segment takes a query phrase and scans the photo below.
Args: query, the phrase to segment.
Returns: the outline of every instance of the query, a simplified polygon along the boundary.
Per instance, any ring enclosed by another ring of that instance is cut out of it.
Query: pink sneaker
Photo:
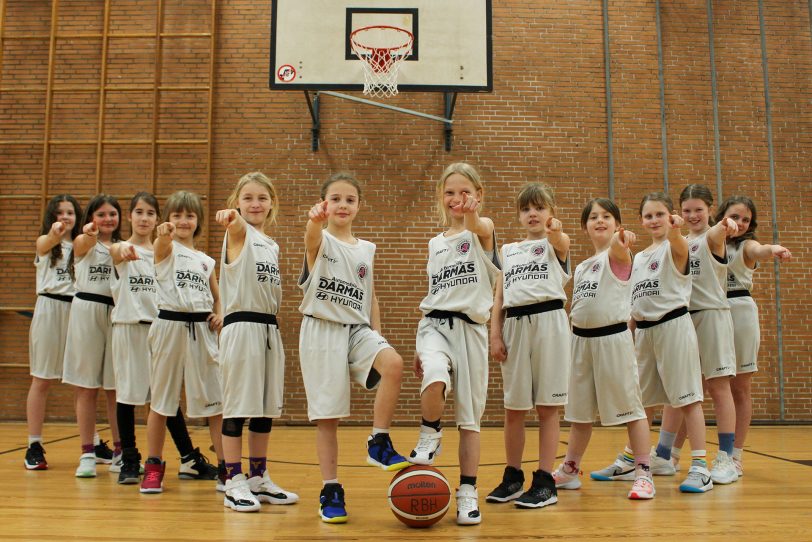
[[[632,488],[628,495],[628,499],[639,500],[653,499],[656,493],[653,481],[650,477],[642,475],[635,478]]]
[[[162,493],[162,482],[165,470],[165,463],[150,457],[145,464],[145,473],[140,488],[140,493]]]
[[[578,490],[581,486],[580,476],[583,474],[581,470],[571,473],[565,472],[565,465],[561,464],[552,474],[557,489]]]

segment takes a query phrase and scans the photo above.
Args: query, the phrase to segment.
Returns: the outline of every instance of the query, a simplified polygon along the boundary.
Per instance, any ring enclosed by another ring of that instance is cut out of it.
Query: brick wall
[[[573,263],[590,254],[590,245],[577,226],[580,208],[588,198],[609,193],[609,166],[601,2],[588,0],[566,2],[511,0],[493,2],[494,93],[458,96],[452,153],[443,151],[441,124],[325,97],[323,101],[321,150],[310,151],[310,118],[302,93],[267,90],[270,3],[245,0],[218,2],[211,154],[211,183],[208,175],[208,91],[160,91],[156,108],[152,86],[206,87],[209,74],[208,37],[164,38],[156,65],[156,1],[112,1],[108,31],[137,37],[110,38],[106,50],[100,36],[58,39],[53,56],[53,85],[70,88],[54,92],[50,108],[52,145],[45,149],[51,3],[6,0],[0,84],[0,278],[5,286],[0,294],[0,419],[25,419],[28,316],[34,301],[33,244],[39,224],[43,175],[47,168],[47,193],[72,192],[84,203],[99,189],[124,198],[143,188],[164,196],[181,187],[209,195],[208,211],[220,209],[239,175],[259,169],[270,175],[280,193],[282,209],[273,235],[281,246],[284,299],[280,317],[287,358],[285,421],[306,422],[306,409],[297,353],[300,294],[294,283],[302,262],[302,239],[306,211],[318,198],[318,185],[334,170],[352,170],[366,186],[355,233],[378,244],[377,285],[385,335],[411,365],[419,301],[424,296],[426,244],[440,229],[434,214],[433,183],[447,163],[464,159],[478,166],[486,181],[486,214],[494,219],[501,242],[521,238],[511,205],[518,188],[527,180],[542,180],[555,186],[562,221],[573,239]],[[770,211],[768,143],[757,0],[713,2],[723,194],[743,193],[754,197],[760,211],[760,239],[770,241],[774,223],[781,242],[792,249],[796,259],[780,269],[786,420],[812,420],[810,401],[812,331],[808,323],[810,233],[804,211],[812,204],[810,157],[812,149],[812,50],[808,1],[764,0],[778,204],[776,217]],[[663,188],[663,163],[654,0],[609,0],[615,192],[628,226],[635,230],[637,202],[645,192]],[[716,185],[708,27],[704,1],[670,0],[661,6],[669,184],[673,198],[687,182]],[[755,293],[762,321],[761,370],[754,380],[754,418],[779,420],[779,384],[775,271],[770,263],[757,271]],[[211,4],[205,0],[164,0],[164,33],[209,33]],[[58,15],[59,34],[101,34],[104,24],[103,5],[89,0],[60,1]],[[397,422],[414,422],[419,416],[418,382],[409,372],[404,384]],[[441,94],[402,94],[390,101],[395,105],[441,114]],[[72,395],[67,386],[57,385],[48,404],[49,420],[73,419]],[[501,379],[495,366],[485,424],[501,424]],[[372,395],[354,389],[353,422],[370,422]],[[214,224],[198,245],[218,259],[223,230]],[[96,149],[100,129],[108,143]],[[98,87],[103,77],[108,86],[103,98]],[[98,104],[105,104],[101,123]]]

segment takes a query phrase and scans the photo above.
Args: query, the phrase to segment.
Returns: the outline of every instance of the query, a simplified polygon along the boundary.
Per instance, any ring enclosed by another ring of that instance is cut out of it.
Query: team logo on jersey
[[[368,272],[368,266],[364,263],[362,263],[357,266],[356,271],[358,278],[364,280]]]
[[[660,265],[659,262],[660,261],[655,260],[649,264],[649,270],[653,272],[658,270]]]
[[[467,255],[471,248],[471,242],[468,240],[461,240],[456,246],[456,250],[461,256]]]
[[[531,253],[535,256],[541,256],[545,253],[545,248],[543,244],[539,244],[534,246],[531,248]]]
[[[690,252],[692,253],[696,253],[699,249],[699,245],[697,244],[692,244],[690,248]]]
[[[599,262],[595,262],[591,268],[591,272],[593,273],[597,273],[601,268],[601,263]]]
[[[202,269],[206,272],[208,271],[208,267],[207,267],[206,263],[201,263],[201,265]]]

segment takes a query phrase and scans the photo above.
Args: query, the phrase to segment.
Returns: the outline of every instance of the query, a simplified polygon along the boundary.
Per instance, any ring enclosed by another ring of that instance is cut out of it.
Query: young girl
[[[117,415],[122,447],[121,461],[110,466],[110,471],[119,473],[118,484],[137,484],[140,480],[140,455],[136,446],[135,429],[135,406],[149,403],[151,370],[148,346],[148,334],[151,323],[158,315],[152,236],[159,214],[158,202],[152,194],[140,191],[131,199],[129,216],[133,233],[127,241],[114,244],[110,250],[115,268],[112,290],[115,306],[112,312],[112,345],[117,395]],[[167,418],[167,425],[181,456],[181,478],[214,479],[217,473],[216,467],[209,465],[198,449],[193,448],[182,414],[179,409],[177,415]]]
[[[207,417],[213,446],[219,461],[223,458],[220,431],[222,420],[222,393],[217,357],[217,332],[222,326],[219,293],[213,259],[194,248],[194,239],[200,233],[204,219],[203,207],[199,195],[179,190],[167,199],[165,211],[166,222],[158,226],[154,250],[155,271],[158,287],[158,318],[151,326],[148,337],[152,366],[150,381],[152,400],[147,424],[148,456],[140,489],[141,493],[161,493],[165,467],[162,456],[167,417],[175,415],[178,411],[182,385],[185,385],[188,417]]]
[[[488,380],[488,331],[486,326],[493,303],[493,290],[499,270],[493,221],[478,214],[484,192],[479,173],[468,163],[453,163],[445,169],[437,185],[438,205],[441,217],[449,229],[429,241],[429,257],[427,267],[429,282],[428,293],[419,306],[424,315],[419,324],[416,343],[415,372],[421,379],[421,422],[419,439],[409,459],[412,463],[431,465],[441,448],[441,420],[448,392],[454,389],[456,396],[456,424],[460,431],[459,456],[461,475],[457,498],[457,523],[461,525],[479,524],[481,520],[476,483],[480,452],[480,420],[484,412]]]
[[[710,469],[712,481],[718,484],[734,483],[738,478],[732,458],[736,414],[730,384],[731,377],[736,373],[735,353],[733,341],[734,329],[726,294],[727,263],[726,258],[726,237],[737,230],[736,223],[726,217],[711,227],[712,193],[705,185],[692,184],[685,187],[680,195],[680,204],[682,216],[689,228],[688,236],[692,282],[692,289],[689,308],[696,331],[700,350],[700,358],[705,386],[713,399],[719,443],[719,452]],[[680,449],[684,440],[684,431],[679,431],[673,449]],[[662,457],[670,460],[671,450],[664,450]]]
[[[719,221],[730,218],[738,228],[728,232],[727,247],[728,272],[727,277],[727,295],[734,326],[734,341],[737,367],[735,376],[730,383],[735,405],[736,418],[733,457],[738,476],[743,476],[742,454],[752,414],[751,389],[752,374],[757,371],[757,360],[760,341],[760,330],[757,307],[750,294],[753,273],[758,263],[774,258],[781,262],[790,260],[792,255],[789,250],[780,245],[761,244],[756,240],[757,216],[755,205],[750,198],[743,196],[734,196],[726,199],[720,206],[715,218]]]
[[[704,415],[702,409],[703,391],[696,333],[688,312],[691,290],[688,241],[681,235],[680,229],[684,222],[680,215],[672,214],[673,202],[665,193],[654,192],[644,197],[640,205],[641,224],[651,235],[652,245],[635,255],[632,272],[631,315],[636,326],[635,342],[643,404],[647,409],[656,405],[665,404],[659,440],[655,455],[650,457],[652,474],[674,474],[673,464],[662,457],[671,449],[675,435],[684,416],[692,452],[692,463],[687,478],[680,486],[682,492],[702,493],[714,488],[706,463]],[[593,479],[622,479],[622,458],[614,464],[591,475]]]
[[[343,489],[337,478],[337,430],[339,419],[350,415],[350,384],[352,379],[368,390],[379,386],[376,393],[372,434],[367,441],[367,462],[388,471],[398,470],[408,466],[408,461],[394,450],[389,434],[389,428],[400,391],[403,360],[380,334],[380,314],[374,287],[373,261],[376,247],[371,243],[354,237],[351,228],[360,206],[361,190],[358,180],[346,173],[336,173],[321,186],[321,201],[309,211],[305,235],[305,265],[299,284],[305,294],[299,309],[303,313],[299,342],[301,369],[307,397],[309,419],[317,424],[317,452],[324,485],[320,495],[320,517],[326,523],[345,523],[347,519]]]
[[[52,380],[61,379],[66,336],[71,305],[75,289],[67,265],[75,237],[79,235],[80,227],[78,219],[81,214],[81,209],[76,199],[69,195],[63,194],[52,198],[45,209],[40,234],[36,242],[36,255],[35,259],[37,300],[30,329],[29,355],[32,380],[27,399],[28,447],[25,456],[25,467],[29,470],[44,470],[48,468],[42,443],[42,434],[47,396]]]
[[[282,294],[279,267],[279,246],[263,232],[273,223],[278,210],[278,199],[272,183],[263,173],[255,172],[242,176],[228,200],[227,209],[216,212],[216,221],[226,228],[221,261],[220,290],[225,312],[224,325],[220,338],[220,364],[222,375],[224,400],[222,434],[227,480],[225,486],[224,506],[239,511],[257,511],[262,501],[274,504],[291,504],[298,501],[298,496],[275,485],[267,473],[267,448],[273,420],[281,415],[284,380],[284,351],[276,317]],[[246,418],[250,418],[248,435],[250,478],[241,473],[242,431]]]
[[[650,471],[649,428],[641,398],[633,338],[627,324],[630,318],[632,256],[629,249],[636,239],[635,233],[622,229],[620,210],[612,200],[597,197],[587,203],[581,214],[581,225],[595,247],[595,254],[576,267],[571,311],[572,327],[572,370],[569,386],[569,400],[565,409],[565,420],[572,422],[565,459],[554,474],[556,485],[563,489],[578,489],[581,485],[579,478],[579,466],[591,437],[592,425],[598,412],[603,426],[626,424],[632,450],[630,463],[624,456],[619,457],[611,478],[592,477],[597,480],[616,479],[634,479],[629,499],[652,499],[656,494]]]
[[[518,194],[516,205],[519,221],[528,233],[524,241],[503,245],[501,253],[504,271],[499,276],[491,317],[490,349],[493,358],[500,362],[504,385],[505,426],[504,435],[507,462],[502,481],[485,499],[489,502],[507,502],[515,499],[516,506],[524,508],[540,508],[557,502],[556,486],[551,473],[558,446],[559,434],[559,406],[567,404],[567,391],[570,363],[570,332],[564,305],[566,298],[564,286],[570,280],[568,257],[570,242],[555,214],[554,196],[550,187],[540,183],[528,183]],[[539,463],[529,490],[523,493],[524,477],[521,466],[525,441],[524,414],[535,407],[539,417]]]
[[[63,382],[76,386],[75,407],[82,451],[79,466],[76,471],[76,477],[96,477],[96,461],[110,463],[112,459],[96,457],[94,441],[97,393],[99,388],[105,388],[108,418],[112,433],[116,454],[121,454],[116,419],[115,383],[111,352],[111,336],[112,326],[110,314],[113,306],[111,290],[112,260],[109,247],[120,240],[120,205],[114,197],[100,193],[90,201],[85,212],[83,232],[75,240],[68,267],[75,270],[76,293],[72,305],[66,341],[63,371]]]

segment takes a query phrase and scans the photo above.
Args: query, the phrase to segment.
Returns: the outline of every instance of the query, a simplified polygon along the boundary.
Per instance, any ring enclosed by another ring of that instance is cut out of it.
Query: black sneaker
[[[99,444],[94,446],[94,453],[96,457],[96,464],[110,464],[113,462],[114,452],[107,444],[108,441],[100,440]]]
[[[486,502],[499,503],[503,503],[508,502],[517,498],[523,493],[523,488],[525,480],[523,471],[507,465],[504,471],[503,477],[501,482],[486,498]]]
[[[199,448],[195,448],[191,453],[181,458],[181,463],[179,471],[179,478],[184,479],[207,480],[215,480],[218,475],[218,468],[208,462],[208,458],[201,454]]]
[[[542,470],[538,470],[533,473],[533,481],[529,490],[524,493],[515,501],[515,506],[523,508],[539,508],[557,503],[557,491],[555,486],[555,482],[551,474]]]
[[[28,448],[25,455],[25,468],[28,470],[47,470],[48,466],[44,456],[45,452],[40,442],[33,442]]]
[[[118,479],[118,483],[123,485],[136,484],[140,482],[140,476],[141,468],[140,461],[141,457],[136,448],[125,448],[122,452],[122,461],[121,468]]]

